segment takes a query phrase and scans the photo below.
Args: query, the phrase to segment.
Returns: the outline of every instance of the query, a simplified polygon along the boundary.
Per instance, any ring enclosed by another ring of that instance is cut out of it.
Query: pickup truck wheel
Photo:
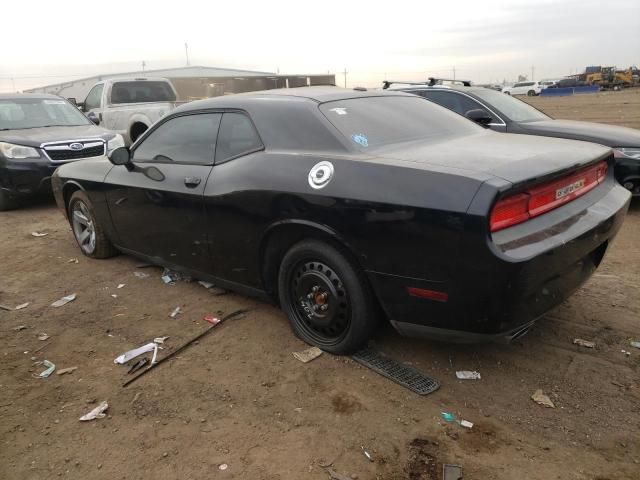
[[[369,285],[357,266],[335,248],[323,242],[315,240],[305,240],[295,245],[285,254],[280,267],[278,283],[281,307],[287,315],[294,332],[306,342],[334,354],[346,354],[353,353],[366,344],[375,327],[378,314]]]
[[[18,203],[14,200],[9,198],[7,194],[0,189],[0,211],[6,211],[14,209],[18,207]]]
[[[85,192],[81,191],[77,191],[71,196],[68,207],[69,217],[74,236],[83,253],[88,257],[101,259],[110,257],[115,255],[117,251],[106,236],[104,230],[97,220],[91,203]]]

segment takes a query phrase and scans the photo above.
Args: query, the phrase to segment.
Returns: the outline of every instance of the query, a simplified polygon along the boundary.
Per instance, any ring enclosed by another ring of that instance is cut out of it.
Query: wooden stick
[[[165,361],[182,351],[196,341],[202,338],[213,330],[217,326],[225,321],[249,312],[248,308],[247,309],[238,310],[224,317],[217,323],[210,326],[210,327],[175,350],[143,370],[137,375],[125,382],[122,386],[125,387],[132,383]]]

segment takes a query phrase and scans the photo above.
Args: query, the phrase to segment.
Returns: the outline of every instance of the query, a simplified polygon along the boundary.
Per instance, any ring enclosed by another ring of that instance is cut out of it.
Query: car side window
[[[185,115],[172,118],[163,123],[149,134],[134,150],[132,160],[137,163],[147,163],[151,162],[208,165],[212,165],[215,156],[216,140],[222,114],[218,113]]]
[[[251,121],[247,115],[240,113],[231,112],[224,113],[220,125],[216,150],[215,163],[218,164],[239,156],[253,152],[263,148],[262,142]]]
[[[98,84],[93,87],[85,99],[84,110],[87,111],[98,108],[100,108],[101,104],[102,92],[103,92],[104,84]]]
[[[440,105],[464,116],[469,110],[480,109],[487,111],[483,106],[474,100],[466,96],[450,91],[440,91],[435,90],[431,91],[424,91],[420,92],[424,97]],[[492,114],[493,121],[499,121]]]

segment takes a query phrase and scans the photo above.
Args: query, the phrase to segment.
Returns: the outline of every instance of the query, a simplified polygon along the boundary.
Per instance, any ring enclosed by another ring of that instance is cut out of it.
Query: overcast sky
[[[144,59],[148,69],[182,66],[186,64],[184,44],[188,42],[191,65],[227,67],[286,73],[338,73],[347,68],[347,85],[377,86],[382,79],[420,80],[432,75],[452,77],[454,66],[457,78],[469,78],[478,83],[514,80],[518,74],[531,75],[534,66],[534,78],[555,77],[582,71],[588,65],[640,66],[640,0],[515,0],[507,1],[477,0],[397,1],[363,2],[323,0],[286,2],[275,0],[218,2],[202,0],[154,0],[58,1],[4,0],[2,7],[2,43],[0,49],[0,93],[100,74],[139,70]],[[344,81],[341,72],[337,77],[339,85]]]

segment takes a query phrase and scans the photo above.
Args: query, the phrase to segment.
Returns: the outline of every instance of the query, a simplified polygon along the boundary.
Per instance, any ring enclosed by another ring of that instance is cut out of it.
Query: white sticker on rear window
[[[63,100],[44,100],[43,102],[44,104],[53,105],[64,105],[66,102]]]
[[[348,113],[346,108],[342,107],[336,107],[331,109],[328,111],[334,112],[339,115],[347,115]]]

